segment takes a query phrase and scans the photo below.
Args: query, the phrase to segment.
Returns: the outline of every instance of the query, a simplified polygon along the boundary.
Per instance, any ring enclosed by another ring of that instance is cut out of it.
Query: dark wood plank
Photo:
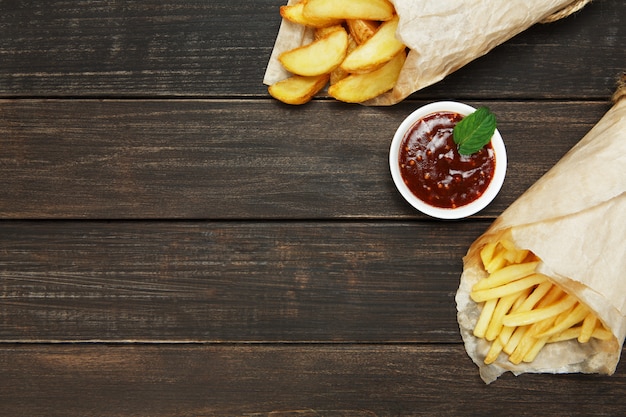
[[[626,412],[626,364],[622,362],[613,376],[579,375],[508,375],[486,387],[478,377],[477,370],[460,345],[435,346],[421,345],[376,346],[298,345],[206,345],[188,346],[166,345],[55,345],[49,346],[1,345],[0,354],[3,376],[0,380],[0,397],[3,414],[14,416],[47,416],[88,415],[111,416],[244,416],[269,417],[444,416],[508,415],[523,416],[619,416]]]
[[[626,59],[626,48],[621,47],[626,41],[626,2],[601,0],[590,3],[579,13],[554,23],[536,25],[499,46],[483,57],[479,58],[437,84],[416,93],[414,97],[452,97],[458,99],[499,97],[526,99],[601,99],[614,90],[615,80],[624,70]]]
[[[270,100],[159,100],[155,101],[27,100],[0,101],[0,190],[0,218],[175,218],[230,219],[253,218],[423,218],[403,200],[393,185],[388,166],[388,151],[392,136],[403,118],[426,101],[407,101],[393,108],[370,108],[327,102],[316,102],[301,108],[289,107]],[[508,176],[500,196],[477,217],[494,218],[548,169],[600,119],[610,106],[607,100],[599,102],[467,102],[474,105],[488,104],[497,115],[509,154]]]
[[[287,0],[231,1],[0,1],[0,350],[0,415],[122,415],[310,417],[454,415],[609,416],[626,414],[624,361],[612,378],[589,375],[509,375],[486,387],[462,347],[454,301],[465,250],[493,219],[586,133],[608,109],[614,81],[626,61],[626,3],[621,0],[597,0],[572,17],[550,25],[537,25],[433,86],[392,108],[368,108],[337,103],[322,97],[299,109],[271,101],[261,81],[280,21],[277,8]],[[415,213],[398,195],[388,174],[387,151],[394,129],[415,107],[438,98],[459,99],[474,105],[487,104],[497,113],[509,153],[509,174],[502,193],[490,207],[468,222],[435,222]]]
[[[61,0],[42,2],[22,0],[0,3],[0,57],[0,97],[172,97],[197,97],[268,96],[261,81],[280,23],[278,8],[287,1],[275,0],[240,1],[222,0],[189,0],[182,2],[148,0],[115,2],[87,1],[76,2]],[[612,90],[615,76],[624,69],[626,33],[623,23],[626,12],[626,3],[621,0],[605,0],[594,2],[574,16],[552,24],[534,26],[452,75],[444,82],[418,93],[420,98],[565,98],[602,99]]]
[[[471,242],[489,225],[485,222],[442,223],[408,222],[260,222],[57,222],[0,222],[0,318],[0,340],[18,342],[57,341],[70,342],[91,340],[114,341],[282,342],[460,342],[454,298],[462,267],[462,258]]]
[[[280,22],[277,0],[242,1],[218,0],[156,1],[72,1],[58,0],[45,2],[25,1],[2,2],[0,17],[1,36],[0,53],[3,57],[3,64],[0,68],[0,94],[6,96],[181,96],[246,95],[263,90],[261,80]]]

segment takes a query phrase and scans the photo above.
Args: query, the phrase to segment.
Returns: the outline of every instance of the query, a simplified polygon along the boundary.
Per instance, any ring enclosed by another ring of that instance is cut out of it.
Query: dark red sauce
[[[486,190],[493,177],[495,169],[495,155],[491,142],[478,152],[468,156],[459,154],[453,139],[453,128],[464,116],[451,112],[438,112],[426,116],[414,124],[406,134],[401,145],[399,158],[400,170],[403,180],[413,194],[430,205],[442,208],[454,208],[468,204],[480,197]]]

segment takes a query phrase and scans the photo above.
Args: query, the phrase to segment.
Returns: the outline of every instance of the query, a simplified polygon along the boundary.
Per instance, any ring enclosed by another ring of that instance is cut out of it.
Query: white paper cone
[[[410,50],[396,86],[393,90],[363,104],[370,105],[391,105],[399,102],[414,92],[433,84],[477,58],[487,53],[495,47],[537,23],[543,21],[561,11],[573,12],[590,0],[419,0],[389,0],[394,4],[400,20],[397,36]],[[264,84],[270,85],[288,77],[289,73],[284,70],[277,58],[283,52],[308,43],[312,38],[312,31],[305,31],[302,26],[288,22],[283,19],[263,80]],[[302,0],[289,0],[288,4],[297,3]],[[579,6],[570,9],[574,4]]]
[[[491,382],[508,369],[517,374],[525,372],[579,372],[612,374],[619,360],[626,331],[626,97],[615,104],[583,139],[576,145],[551,169],[500,215],[488,230],[471,245],[464,260],[464,269],[456,298],[459,324],[468,354],[480,368],[481,375],[486,382]],[[485,341],[475,338],[472,333],[481,308],[468,297],[472,286],[486,274],[481,264],[479,251],[488,242],[497,241],[501,236],[511,240],[518,248],[532,250],[541,260],[539,271],[591,309],[616,338],[606,342],[595,340],[586,344],[570,341],[546,345],[534,362],[513,366],[503,353],[494,364],[486,366],[483,361],[489,347]]]

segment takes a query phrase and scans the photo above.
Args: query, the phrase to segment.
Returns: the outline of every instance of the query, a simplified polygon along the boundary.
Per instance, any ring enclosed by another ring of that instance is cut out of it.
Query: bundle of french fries
[[[484,360],[485,364],[493,363],[502,352],[507,353],[510,363],[532,362],[546,344],[573,339],[577,339],[579,343],[586,343],[592,338],[603,340],[609,340],[614,336],[590,310],[573,296],[567,293],[549,280],[547,276],[536,272],[536,268],[540,261],[531,251],[517,249],[509,240],[487,243],[480,251],[480,257],[488,276],[480,280],[473,286],[470,296],[474,302],[482,303],[482,310],[473,332],[475,337],[487,340],[491,343],[489,351]]]
[[[307,103],[320,91],[329,84],[328,94],[338,100],[353,103],[360,103],[374,98],[392,89],[395,85],[406,58],[406,46],[397,39],[395,35],[399,20],[393,5],[387,0],[304,0],[298,3],[281,6],[280,13],[285,20],[314,29],[314,38],[310,43],[281,53],[278,59],[282,65],[291,75],[286,79],[277,82],[267,87],[271,96],[285,103],[297,105]]]

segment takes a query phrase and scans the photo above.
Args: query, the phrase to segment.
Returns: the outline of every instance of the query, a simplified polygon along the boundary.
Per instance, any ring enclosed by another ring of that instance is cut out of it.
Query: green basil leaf
[[[459,153],[465,155],[470,155],[480,150],[489,143],[496,129],[497,125],[495,115],[490,111],[488,107],[479,107],[476,111],[465,117],[456,125],[453,131],[453,137],[454,141],[457,145]]]

